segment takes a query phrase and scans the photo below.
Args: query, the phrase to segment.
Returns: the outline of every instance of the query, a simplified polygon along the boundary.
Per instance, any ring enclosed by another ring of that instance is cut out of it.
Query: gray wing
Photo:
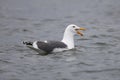
[[[47,52],[51,52],[56,48],[66,48],[68,46],[62,42],[58,41],[47,41],[47,43],[40,41],[38,41],[37,44],[38,48]]]

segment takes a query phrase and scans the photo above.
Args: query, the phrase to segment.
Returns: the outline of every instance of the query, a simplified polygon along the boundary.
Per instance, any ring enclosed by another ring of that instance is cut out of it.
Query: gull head
[[[83,36],[83,33],[80,31],[85,31],[86,29],[82,27],[78,27],[78,26],[74,24],[71,24],[67,26],[66,30],[72,32],[74,34],[79,34],[77,35]]]

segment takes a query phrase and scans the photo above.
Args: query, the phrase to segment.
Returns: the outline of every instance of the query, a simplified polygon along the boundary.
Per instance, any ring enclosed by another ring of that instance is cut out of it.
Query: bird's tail
[[[27,45],[31,45],[32,47],[33,43],[34,42],[27,41],[23,41],[23,44]]]

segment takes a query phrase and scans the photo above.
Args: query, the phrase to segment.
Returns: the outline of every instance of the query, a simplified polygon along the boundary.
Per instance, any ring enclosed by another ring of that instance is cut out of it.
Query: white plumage
[[[32,47],[37,50],[40,50],[40,52],[43,51],[41,52],[49,53],[54,52],[58,52],[71,49],[75,48],[74,43],[74,35],[77,34],[78,34],[82,36],[84,35],[79,31],[81,30],[85,30],[85,28],[82,28],[77,26],[73,24],[70,25],[69,24],[65,30],[63,37],[64,38],[60,41],[49,41],[45,40],[47,41],[42,41],[28,42],[22,42],[25,44],[29,47],[32,48]]]

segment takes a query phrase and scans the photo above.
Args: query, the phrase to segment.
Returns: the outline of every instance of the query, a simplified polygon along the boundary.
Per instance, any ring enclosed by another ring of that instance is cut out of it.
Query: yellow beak
[[[80,27],[79,31],[80,30],[81,30],[85,31],[86,29],[87,28]]]
[[[76,33],[80,35],[80,36],[84,36],[82,35],[84,34],[79,31],[81,30],[85,31],[87,29],[80,27],[79,29],[75,29]]]

